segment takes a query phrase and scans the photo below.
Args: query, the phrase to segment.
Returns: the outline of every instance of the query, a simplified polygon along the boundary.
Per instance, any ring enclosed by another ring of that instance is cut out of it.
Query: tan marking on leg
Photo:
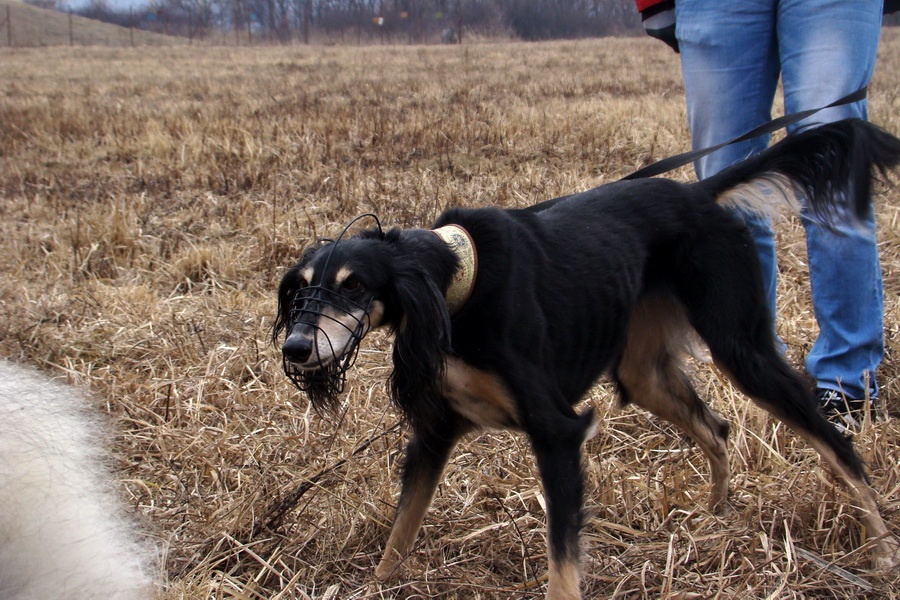
[[[785,423],[819,453],[836,476],[841,479],[854,499],[856,506],[860,511],[860,518],[866,530],[867,537],[872,545],[871,556],[876,569],[890,570],[900,565],[900,541],[890,533],[878,509],[875,493],[865,480],[848,470],[829,445],[820,438],[813,435],[811,431]],[[755,398],[744,389],[733,375],[719,362],[715,361],[716,365],[736,387],[770,413],[774,413],[767,401]]]
[[[890,570],[900,565],[900,542],[890,532],[882,518],[878,508],[874,491],[863,479],[855,475],[844,466],[830,447],[818,438],[810,436],[806,431],[799,433],[820,455],[829,465],[832,470],[844,483],[853,497],[860,514],[861,521],[865,527],[868,540],[872,544],[871,555],[874,566],[878,569]]]
[[[860,511],[860,518],[866,530],[867,537],[872,545],[871,555],[875,568],[888,570],[900,566],[900,541],[890,533],[878,509],[875,493],[865,480],[848,470],[828,444],[808,430],[786,423],[815,450],[829,466],[834,474],[841,479],[854,499],[856,506]],[[770,413],[775,413],[767,401],[755,398],[745,390],[725,366],[716,361],[716,365],[736,387]]]
[[[580,570],[577,560],[569,559],[558,561],[551,559],[550,563],[548,588],[546,596],[546,600],[581,600],[580,585]]]
[[[460,358],[448,357],[446,361],[443,389],[445,395],[452,408],[467,419],[478,425],[495,428],[504,428],[519,427],[520,423],[515,403],[502,381],[497,376],[470,366]]]
[[[378,565],[375,572],[376,577],[383,581],[389,579],[398,572],[400,564],[410,551],[429,507],[431,503],[446,462],[459,439],[473,428],[468,424],[458,424],[453,439],[448,443],[447,452],[442,458],[443,462],[433,462],[424,471],[419,470],[415,477],[403,485],[392,529],[381,560]],[[407,448],[407,461],[422,459],[421,455],[410,454],[411,444]],[[404,479],[408,476],[409,462],[404,468]]]
[[[617,374],[631,401],[659,417],[679,427],[701,448],[710,466],[712,485],[708,507],[714,511],[722,511],[727,496],[731,472],[727,454],[727,440],[723,434],[728,428],[727,421],[703,403],[696,395],[687,377],[682,371],[677,356],[688,327],[680,306],[669,298],[655,297],[642,300],[636,308],[629,324],[627,342]]]
[[[419,482],[405,498],[401,498],[398,509],[384,553],[376,569],[375,574],[378,579],[383,581],[389,579],[399,571],[398,566],[410,551],[432,500],[435,488],[424,482]]]

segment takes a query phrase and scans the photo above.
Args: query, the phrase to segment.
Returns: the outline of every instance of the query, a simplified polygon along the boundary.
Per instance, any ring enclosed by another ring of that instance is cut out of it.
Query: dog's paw
[[[723,492],[711,492],[707,505],[709,512],[720,518],[725,518],[731,515],[735,511],[729,500],[729,493],[727,489]]]
[[[381,560],[376,568],[374,573],[375,577],[378,581],[383,583],[399,579],[402,569],[402,564],[398,557],[392,557],[385,555]]]
[[[873,570],[885,574],[897,574],[900,570],[900,542],[895,537],[891,536],[887,539],[881,540],[872,555]]]

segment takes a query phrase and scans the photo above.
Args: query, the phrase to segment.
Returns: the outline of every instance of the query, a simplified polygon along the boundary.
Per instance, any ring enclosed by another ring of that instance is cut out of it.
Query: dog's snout
[[[282,347],[282,352],[285,357],[292,362],[299,363],[304,363],[308,361],[311,355],[313,348],[313,341],[310,337],[300,334],[291,334],[286,339]]]

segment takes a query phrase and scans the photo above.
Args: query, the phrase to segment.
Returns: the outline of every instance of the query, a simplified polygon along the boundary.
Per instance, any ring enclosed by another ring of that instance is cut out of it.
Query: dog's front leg
[[[548,524],[549,581],[546,600],[580,600],[579,535],[581,524],[581,515],[583,488],[583,477],[581,459],[582,435],[570,436],[563,435],[538,439],[531,437],[545,494]]]
[[[411,549],[451,452],[460,438],[471,429],[470,425],[459,422],[452,425],[448,431],[423,433],[414,432],[412,438],[407,446],[401,481],[401,489],[393,525],[383,556],[374,573],[378,579],[384,581],[389,579],[397,573],[401,562]]]

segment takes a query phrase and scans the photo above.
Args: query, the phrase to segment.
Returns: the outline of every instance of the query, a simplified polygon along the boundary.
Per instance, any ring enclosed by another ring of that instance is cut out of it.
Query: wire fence
[[[334,43],[354,44],[393,43],[425,44],[434,43],[462,43],[463,29],[456,18],[426,21],[422,19],[412,19],[400,21],[378,17],[339,27],[311,27],[308,22],[297,28],[267,29],[249,20],[227,28],[207,26],[191,19],[169,19],[165,13],[151,13],[124,20],[132,24],[112,24],[67,13],[48,11],[38,12],[28,5],[0,5],[0,46],[15,47],[111,45],[109,46],[129,46],[207,43],[219,45],[252,45]]]
[[[190,13],[173,16],[163,10],[124,14],[116,25],[68,13],[44,10],[24,4],[0,2],[0,46],[14,47],[107,45],[112,46],[180,45],[193,43],[242,46],[251,45],[330,44],[455,44],[483,39],[514,38],[518,36],[495,23],[480,23],[472,16],[456,10],[441,14],[410,13],[398,11],[373,16],[365,15],[340,20],[314,19],[307,12],[295,23],[262,23],[251,18],[235,19],[230,26],[212,25]],[[634,24],[622,20],[615,22],[606,21],[591,29],[598,35],[635,34]],[[885,16],[884,25],[900,25],[900,13]]]
[[[98,7],[99,14],[84,12],[80,15],[38,8],[27,4],[0,0],[0,44],[12,47],[64,45],[162,45],[199,43],[221,45],[368,44],[452,44],[490,39],[547,39],[557,37],[589,37],[635,33],[641,29],[635,10],[619,15],[588,15],[574,19],[568,10],[555,13],[554,24],[531,15],[516,21],[484,9],[485,3],[448,2],[445,10],[425,9],[423,4],[413,3],[408,11],[395,3],[392,9],[380,6],[370,10],[313,12],[313,2],[298,3],[296,10],[288,15],[260,14],[247,10],[232,13],[224,22],[215,21],[210,14],[189,10],[173,10],[161,5],[121,15]],[[552,33],[532,31],[522,24],[543,23]],[[626,0],[603,0],[610,2],[622,2]]]

